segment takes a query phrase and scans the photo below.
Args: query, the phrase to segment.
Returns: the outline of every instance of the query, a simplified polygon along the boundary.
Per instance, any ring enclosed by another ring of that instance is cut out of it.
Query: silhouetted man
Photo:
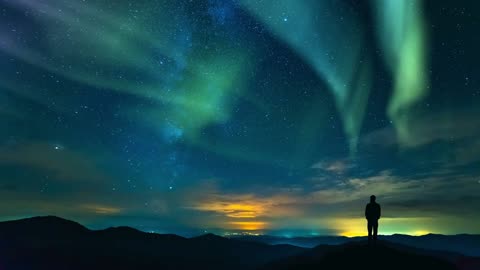
[[[372,242],[372,229],[373,231],[373,243],[376,243],[377,238],[378,226],[378,219],[380,219],[381,213],[381,208],[379,204],[375,202],[376,198],[373,194],[371,197],[370,195],[370,202],[366,206],[365,212],[365,216],[368,222],[367,226],[368,230],[368,243],[371,244]]]

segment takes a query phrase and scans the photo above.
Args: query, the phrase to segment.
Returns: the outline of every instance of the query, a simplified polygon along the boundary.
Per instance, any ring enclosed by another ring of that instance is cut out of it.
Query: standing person
[[[365,212],[365,216],[368,222],[367,224],[368,234],[368,243],[371,244],[372,242],[372,229],[373,231],[373,243],[375,244],[377,239],[378,225],[378,219],[380,219],[381,213],[381,208],[379,204],[375,202],[376,198],[375,195],[371,195],[373,196],[370,196],[370,202],[366,206]]]

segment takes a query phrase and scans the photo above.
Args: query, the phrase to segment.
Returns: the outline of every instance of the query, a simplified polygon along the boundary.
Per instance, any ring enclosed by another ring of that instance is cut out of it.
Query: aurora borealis
[[[48,214],[73,219],[93,228],[126,225],[149,231],[185,234],[208,231],[251,231],[283,235],[362,235],[366,233],[363,209],[372,193],[382,206],[379,234],[480,233],[480,112],[479,49],[480,6],[474,1],[373,0],[369,1],[305,0],[141,0],[135,1],[77,0],[0,0],[0,188],[2,220]]]

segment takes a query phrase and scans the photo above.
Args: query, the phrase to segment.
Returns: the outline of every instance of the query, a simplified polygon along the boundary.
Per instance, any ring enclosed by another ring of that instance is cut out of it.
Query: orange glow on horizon
[[[210,202],[204,203],[199,206],[195,207],[196,209],[206,211],[211,211],[221,213],[228,217],[235,218],[255,218],[261,215],[265,212],[265,206],[259,203],[237,203],[223,202]]]
[[[237,222],[228,222],[235,227],[233,229],[245,230],[250,231],[262,230],[266,228],[268,224],[266,222],[258,221],[239,221]]]

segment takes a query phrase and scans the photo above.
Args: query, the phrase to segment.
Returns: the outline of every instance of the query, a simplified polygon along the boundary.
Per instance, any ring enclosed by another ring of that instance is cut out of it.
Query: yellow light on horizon
[[[340,232],[340,236],[349,237],[354,237],[364,236],[368,235],[364,232],[352,231],[346,231],[341,233]]]
[[[381,235],[404,234],[415,236],[422,236],[433,232],[425,228],[425,221],[431,221],[431,218],[409,217],[407,218],[383,218],[379,220],[379,228],[378,233]],[[339,236],[351,237],[368,236],[367,227],[367,221],[363,218],[335,218],[326,222],[328,227],[336,228],[339,232]]]
[[[426,235],[432,233],[432,232],[425,230],[417,230],[419,231],[415,231],[411,233],[408,234],[415,236],[419,236]]]

